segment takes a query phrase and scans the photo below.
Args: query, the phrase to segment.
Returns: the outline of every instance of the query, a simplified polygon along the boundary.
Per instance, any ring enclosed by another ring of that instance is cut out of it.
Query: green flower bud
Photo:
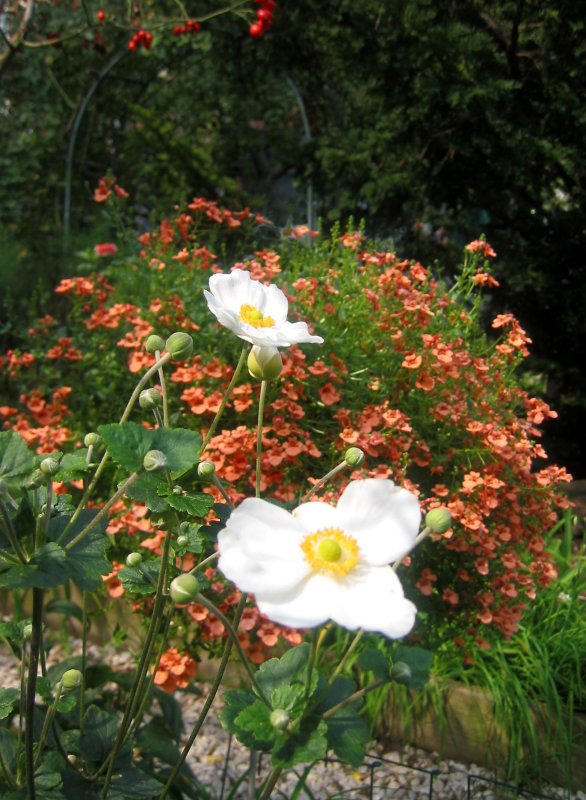
[[[151,450],[144,456],[143,463],[144,469],[149,472],[153,472],[160,471],[166,468],[167,464],[167,457],[162,451],[156,450]]]
[[[281,731],[285,730],[289,724],[290,720],[290,716],[286,710],[277,708],[272,711],[270,715],[270,723],[276,730]]]
[[[392,666],[390,673],[391,680],[404,685],[409,685],[412,677],[412,671],[407,663],[399,661]]]
[[[142,555],[138,552],[131,552],[126,558],[126,565],[129,567],[136,567],[141,564],[143,559]]]
[[[97,445],[100,441],[100,437],[98,433],[94,432],[89,432],[84,438],[84,446],[88,447]]]
[[[214,476],[215,472],[215,465],[210,461],[203,461],[199,463],[197,468],[198,476],[201,480],[212,480]]]
[[[146,351],[151,354],[155,354],[157,351],[162,352],[165,347],[165,342],[159,335],[153,334],[146,339],[145,346]]]
[[[247,364],[250,375],[254,378],[258,380],[272,381],[279,377],[283,367],[281,355],[279,351],[276,347],[268,346],[264,347],[258,346],[253,346],[248,356]]]
[[[182,332],[175,332],[166,341],[165,346],[174,361],[183,361],[190,357],[193,351],[193,339],[189,334]]]
[[[64,672],[59,683],[62,692],[64,693],[74,691],[81,685],[82,677],[81,671],[76,669],[71,669]]]
[[[177,539],[177,546],[182,547],[188,544],[188,537],[184,535],[180,535]]]
[[[430,510],[425,517],[425,525],[430,528],[433,533],[442,534],[449,530],[452,524],[452,520],[450,512],[445,507],[439,507]]]
[[[142,409],[153,409],[162,406],[163,400],[160,392],[156,388],[152,387],[142,391],[139,396],[139,404]]]
[[[60,468],[59,459],[52,457],[47,457],[41,461],[39,466],[42,473],[50,477],[54,476],[58,472]]]
[[[28,489],[35,489],[47,483],[47,477],[40,469],[36,469],[31,475],[24,483],[24,487]]]
[[[365,457],[363,452],[360,448],[356,447],[351,447],[346,450],[344,455],[344,459],[346,463],[349,467],[357,467],[361,466],[364,462]]]
[[[23,628],[22,630],[22,634],[24,639],[28,639],[32,637],[33,632],[33,628],[32,623],[27,623]]]
[[[190,573],[186,573],[179,576],[172,581],[170,585],[170,596],[175,603],[184,604],[193,602],[197,597],[200,590],[200,586],[196,577]]]

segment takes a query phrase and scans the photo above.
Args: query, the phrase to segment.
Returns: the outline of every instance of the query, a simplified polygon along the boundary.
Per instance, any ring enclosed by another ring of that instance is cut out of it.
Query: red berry
[[[101,9],[99,9],[96,15],[99,22],[103,22],[106,16],[105,12]]]
[[[264,32],[263,26],[261,22],[255,22],[250,25],[249,29],[249,33],[251,37],[257,38],[262,36]]]
[[[137,44],[134,37],[128,42],[128,49],[132,52],[136,51]]]
[[[262,23],[266,25],[270,25],[272,21],[272,12],[265,8],[259,8],[256,13],[258,20]]]

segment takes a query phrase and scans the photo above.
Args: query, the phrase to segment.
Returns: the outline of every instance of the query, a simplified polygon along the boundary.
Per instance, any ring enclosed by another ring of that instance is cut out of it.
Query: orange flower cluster
[[[195,676],[197,666],[196,661],[186,654],[182,655],[176,648],[169,648],[166,652],[162,654],[158,667],[154,675],[154,684],[168,693],[172,693],[178,688],[184,688],[188,686],[190,679]]]
[[[4,425],[18,432],[27,444],[34,446],[39,454],[56,452],[61,449],[64,443],[72,438],[72,434],[68,428],[58,425],[70,413],[66,401],[72,391],[71,387],[63,386],[54,391],[50,400],[46,399],[40,390],[34,390],[28,394],[21,394],[20,401],[23,411],[9,414],[10,419]],[[11,412],[17,411],[10,408]]]

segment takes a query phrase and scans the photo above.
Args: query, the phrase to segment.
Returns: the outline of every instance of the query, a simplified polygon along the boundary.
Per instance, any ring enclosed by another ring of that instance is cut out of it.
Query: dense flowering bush
[[[67,442],[81,441],[94,420],[96,402],[118,409],[125,364],[132,375],[154,364],[156,355],[145,350],[146,337],[180,328],[197,336],[197,355],[172,367],[170,391],[183,409],[182,425],[206,433],[228,387],[237,355],[235,337],[219,327],[206,307],[203,293],[215,273],[246,269],[254,279],[267,283],[278,277],[296,315],[315,322],[326,345],[310,349],[294,345],[281,353],[283,366],[279,380],[269,385],[262,445],[262,493],[286,505],[296,505],[308,476],[322,474],[324,461],[334,466],[350,444],[363,448],[367,460],[352,472],[352,478],[389,477],[424,498],[424,511],[444,504],[452,514],[454,525],[411,556],[413,583],[404,582],[408,594],[425,612],[416,633],[430,642],[448,630],[458,644],[487,646],[484,631],[497,630],[510,637],[537,591],[556,575],[542,536],[567,502],[556,486],[570,478],[563,468],[544,464],[539,425],[556,413],[520,388],[516,371],[531,341],[511,313],[495,318],[488,336],[481,324],[482,288],[496,286],[488,265],[495,252],[481,239],[467,246],[459,278],[448,288],[422,265],[405,260],[355,230],[325,238],[302,226],[278,230],[250,211],[230,212],[198,197],[185,210],[139,237],[139,253],[125,256],[123,241],[110,247],[107,267],[103,256],[87,253],[84,274],[64,279],[55,291],[70,303],[66,326],[47,315],[30,328],[25,346],[0,355],[0,363],[9,376],[7,401],[0,409],[5,428],[14,428],[41,452],[51,452]],[[255,481],[256,382],[243,379],[233,390],[220,430],[211,430],[205,453],[226,485],[226,496],[235,503],[250,493]],[[108,529],[121,556],[140,547],[159,553],[161,538],[144,503],[134,502],[113,506]],[[257,654],[294,632],[269,624],[251,607],[240,628],[244,643]],[[207,609],[190,606],[184,613],[186,641],[223,636],[223,626]],[[237,600],[212,569],[208,577],[225,608]],[[239,245],[249,256],[232,264],[225,255]],[[333,501],[344,487],[334,480],[323,497]],[[107,580],[113,596],[121,591],[114,573]],[[207,490],[221,500],[215,485]]]

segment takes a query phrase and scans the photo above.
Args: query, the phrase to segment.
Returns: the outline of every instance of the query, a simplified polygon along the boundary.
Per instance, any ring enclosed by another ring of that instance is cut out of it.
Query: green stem
[[[420,544],[424,540],[429,536],[432,531],[427,525],[418,535],[415,540],[411,549],[412,550]],[[396,560],[391,566],[392,570],[393,569],[396,573],[403,560],[404,556],[401,558]]]
[[[116,492],[92,519],[79,534],[72,539],[64,548],[65,552],[68,552],[87,536],[106,515],[110,509],[120,497],[124,495],[129,487],[138,479],[140,473],[136,472],[131,474],[125,482],[120,486]],[[60,538],[62,541],[63,535]]]
[[[5,762],[2,751],[0,749],[0,767],[6,781],[9,785],[11,789],[16,789],[17,785],[16,781],[9,768],[8,764]]]
[[[234,508],[233,504],[225,490],[223,485],[221,481],[215,473],[212,479],[215,486],[217,487],[229,508],[232,509]]]
[[[323,715],[324,720],[332,717],[345,707],[350,704],[362,698],[370,692],[375,690],[389,682],[386,680],[381,680],[359,690],[326,711]]]
[[[315,484],[309,489],[301,499],[301,502],[305,502],[323,486],[333,477],[347,466],[346,461],[342,461],[324,476]]]
[[[85,678],[87,650],[87,636],[89,629],[89,620],[87,610],[87,592],[83,590],[82,597],[82,644],[80,669],[82,678],[81,681],[79,703],[79,722],[80,736],[83,731],[83,721],[85,708],[84,706],[85,684]]]
[[[349,657],[358,645],[364,633],[363,629],[359,629],[354,637],[347,650],[329,679],[329,684],[333,683],[335,679],[343,670],[347,662]]]
[[[164,373],[162,366],[160,366],[158,370],[158,374],[161,387],[163,406],[163,427],[168,428],[169,426],[168,394],[167,393],[166,383]],[[158,352],[156,354],[157,361],[159,360],[160,356]]]
[[[40,646],[41,642],[43,606],[43,589],[33,588],[32,629],[27,686],[26,690],[25,725],[25,769],[28,800],[36,800],[35,782],[34,725],[35,700]]]
[[[272,791],[276,785],[283,770],[283,767],[275,767],[271,772],[267,778],[263,786],[261,794],[258,800],[269,800]]]
[[[173,769],[159,797],[159,800],[165,800],[184,763],[195,740],[205,720],[221,684],[230,656],[232,648],[232,642],[230,639],[227,643],[215,677],[201,712],[184,747],[179,760]],[[232,626],[237,629],[243,611],[246,603],[247,595],[243,593],[236,608]]]
[[[258,684],[253,673],[248,660],[242,648],[235,629],[227,618],[217,607],[200,593],[197,598],[197,602],[203,605],[219,619],[225,627],[234,645],[243,664],[246,669],[252,685],[262,701],[270,708],[273,708],[261,688]]]
[[[47,711],[37,746],[37,750],[35,760],[35,769],[39,766],[46,739],[49,729],[52,725],[56,711],[56,707],[61,695],[61,688],[58,684],[55,699]]]
[[[264,410],[266,399],[267,385],[269,384],[264,379],[261,384],[258,412],[257,433],[256,464],[256,486],[255,495],[258,499],[260,497],[261,467],[262,443],[262,434]]]
[[[239,360],[231,380],[224,395],[220,406],[201,445],[200,452],[200,458],[212,437],[228,402],[230,395],[244,366],[249,345],[245,345],[241,352]]]

